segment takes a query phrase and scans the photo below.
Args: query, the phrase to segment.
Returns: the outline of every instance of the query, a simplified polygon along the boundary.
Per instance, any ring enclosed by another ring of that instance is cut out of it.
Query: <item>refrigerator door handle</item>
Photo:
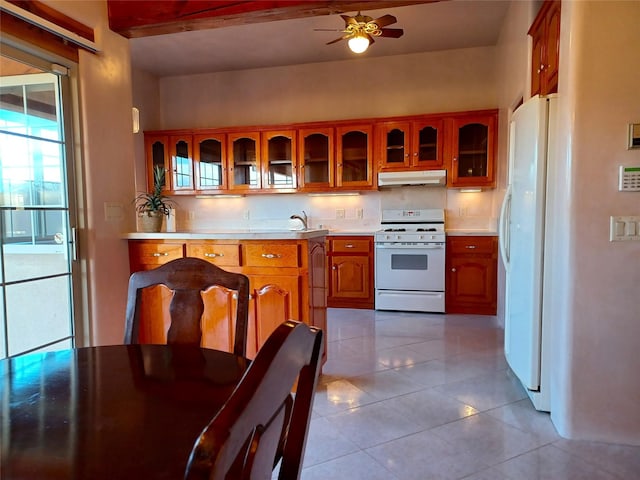
[[[498,227],[500,254],[506,269],[508,269],[510,260],[509,227],[510,217],[511,211],[512,185],[509,183],[501,206],[500,217]]]

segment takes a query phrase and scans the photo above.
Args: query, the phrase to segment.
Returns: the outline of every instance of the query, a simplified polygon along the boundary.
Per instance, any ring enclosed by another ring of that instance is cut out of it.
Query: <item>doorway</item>
[[[71,93],[67,67],[51,63],[51,60],[3,44],[0,58],[0,248],[0,359],[28,352],[65,349],[75,346],[75,302],[77,259],[77,245],[75,241],[75,211],[72,151]]]

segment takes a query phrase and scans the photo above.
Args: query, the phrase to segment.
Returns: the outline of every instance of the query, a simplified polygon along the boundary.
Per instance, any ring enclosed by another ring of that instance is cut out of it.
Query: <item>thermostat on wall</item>
[[[619,166],[619,191],[640,191],[640,166]]]

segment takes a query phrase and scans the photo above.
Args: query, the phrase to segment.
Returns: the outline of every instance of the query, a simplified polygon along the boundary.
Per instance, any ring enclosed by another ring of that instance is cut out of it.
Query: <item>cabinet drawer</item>
[[[351,253],[369,253],[370,249],[371,241],[370,239],[360,239],[338,238],[334,238],[330,240],[330,252]]]
[[[463,237],[448,237],[447,244],[448,254],[495,254],[497,247],[497,237],[477,236],[467,236]]]
[[[298,244],[287,245],[283,244],[267,244],[253,245],[243,245],[246,266],[263,267],[299,267],[300,261],[299,262]]]
[[[221,267],[226,266],[231,266],[235,267],[240,265],[240,246],[237,244],[209,244],[204,243],[200,244],[187,244],[187,256],[203,259]]]
[[[164,264],[172,260],[183,257],[183,244],[161,243],[130,243],[130,254],[132,259],[135,259],[135,263],[148,266],[151,268]]]

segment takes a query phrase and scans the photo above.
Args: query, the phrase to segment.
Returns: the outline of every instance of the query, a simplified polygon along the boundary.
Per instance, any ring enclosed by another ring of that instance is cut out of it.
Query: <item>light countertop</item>
[[[240,240],[294,240],[307,239],[321,237],[328,235],[330,231],[323,229],[293,230],[263,230],[238,229],[234,230],[225,230],[169,232],[160,232],[154,233],[134,232],[125,234],[123,238],[131,240]]]
[[[446,230],[446,235],[449,236],[499,236],[497,231],[482,229],[455,229],[453,230]]]

